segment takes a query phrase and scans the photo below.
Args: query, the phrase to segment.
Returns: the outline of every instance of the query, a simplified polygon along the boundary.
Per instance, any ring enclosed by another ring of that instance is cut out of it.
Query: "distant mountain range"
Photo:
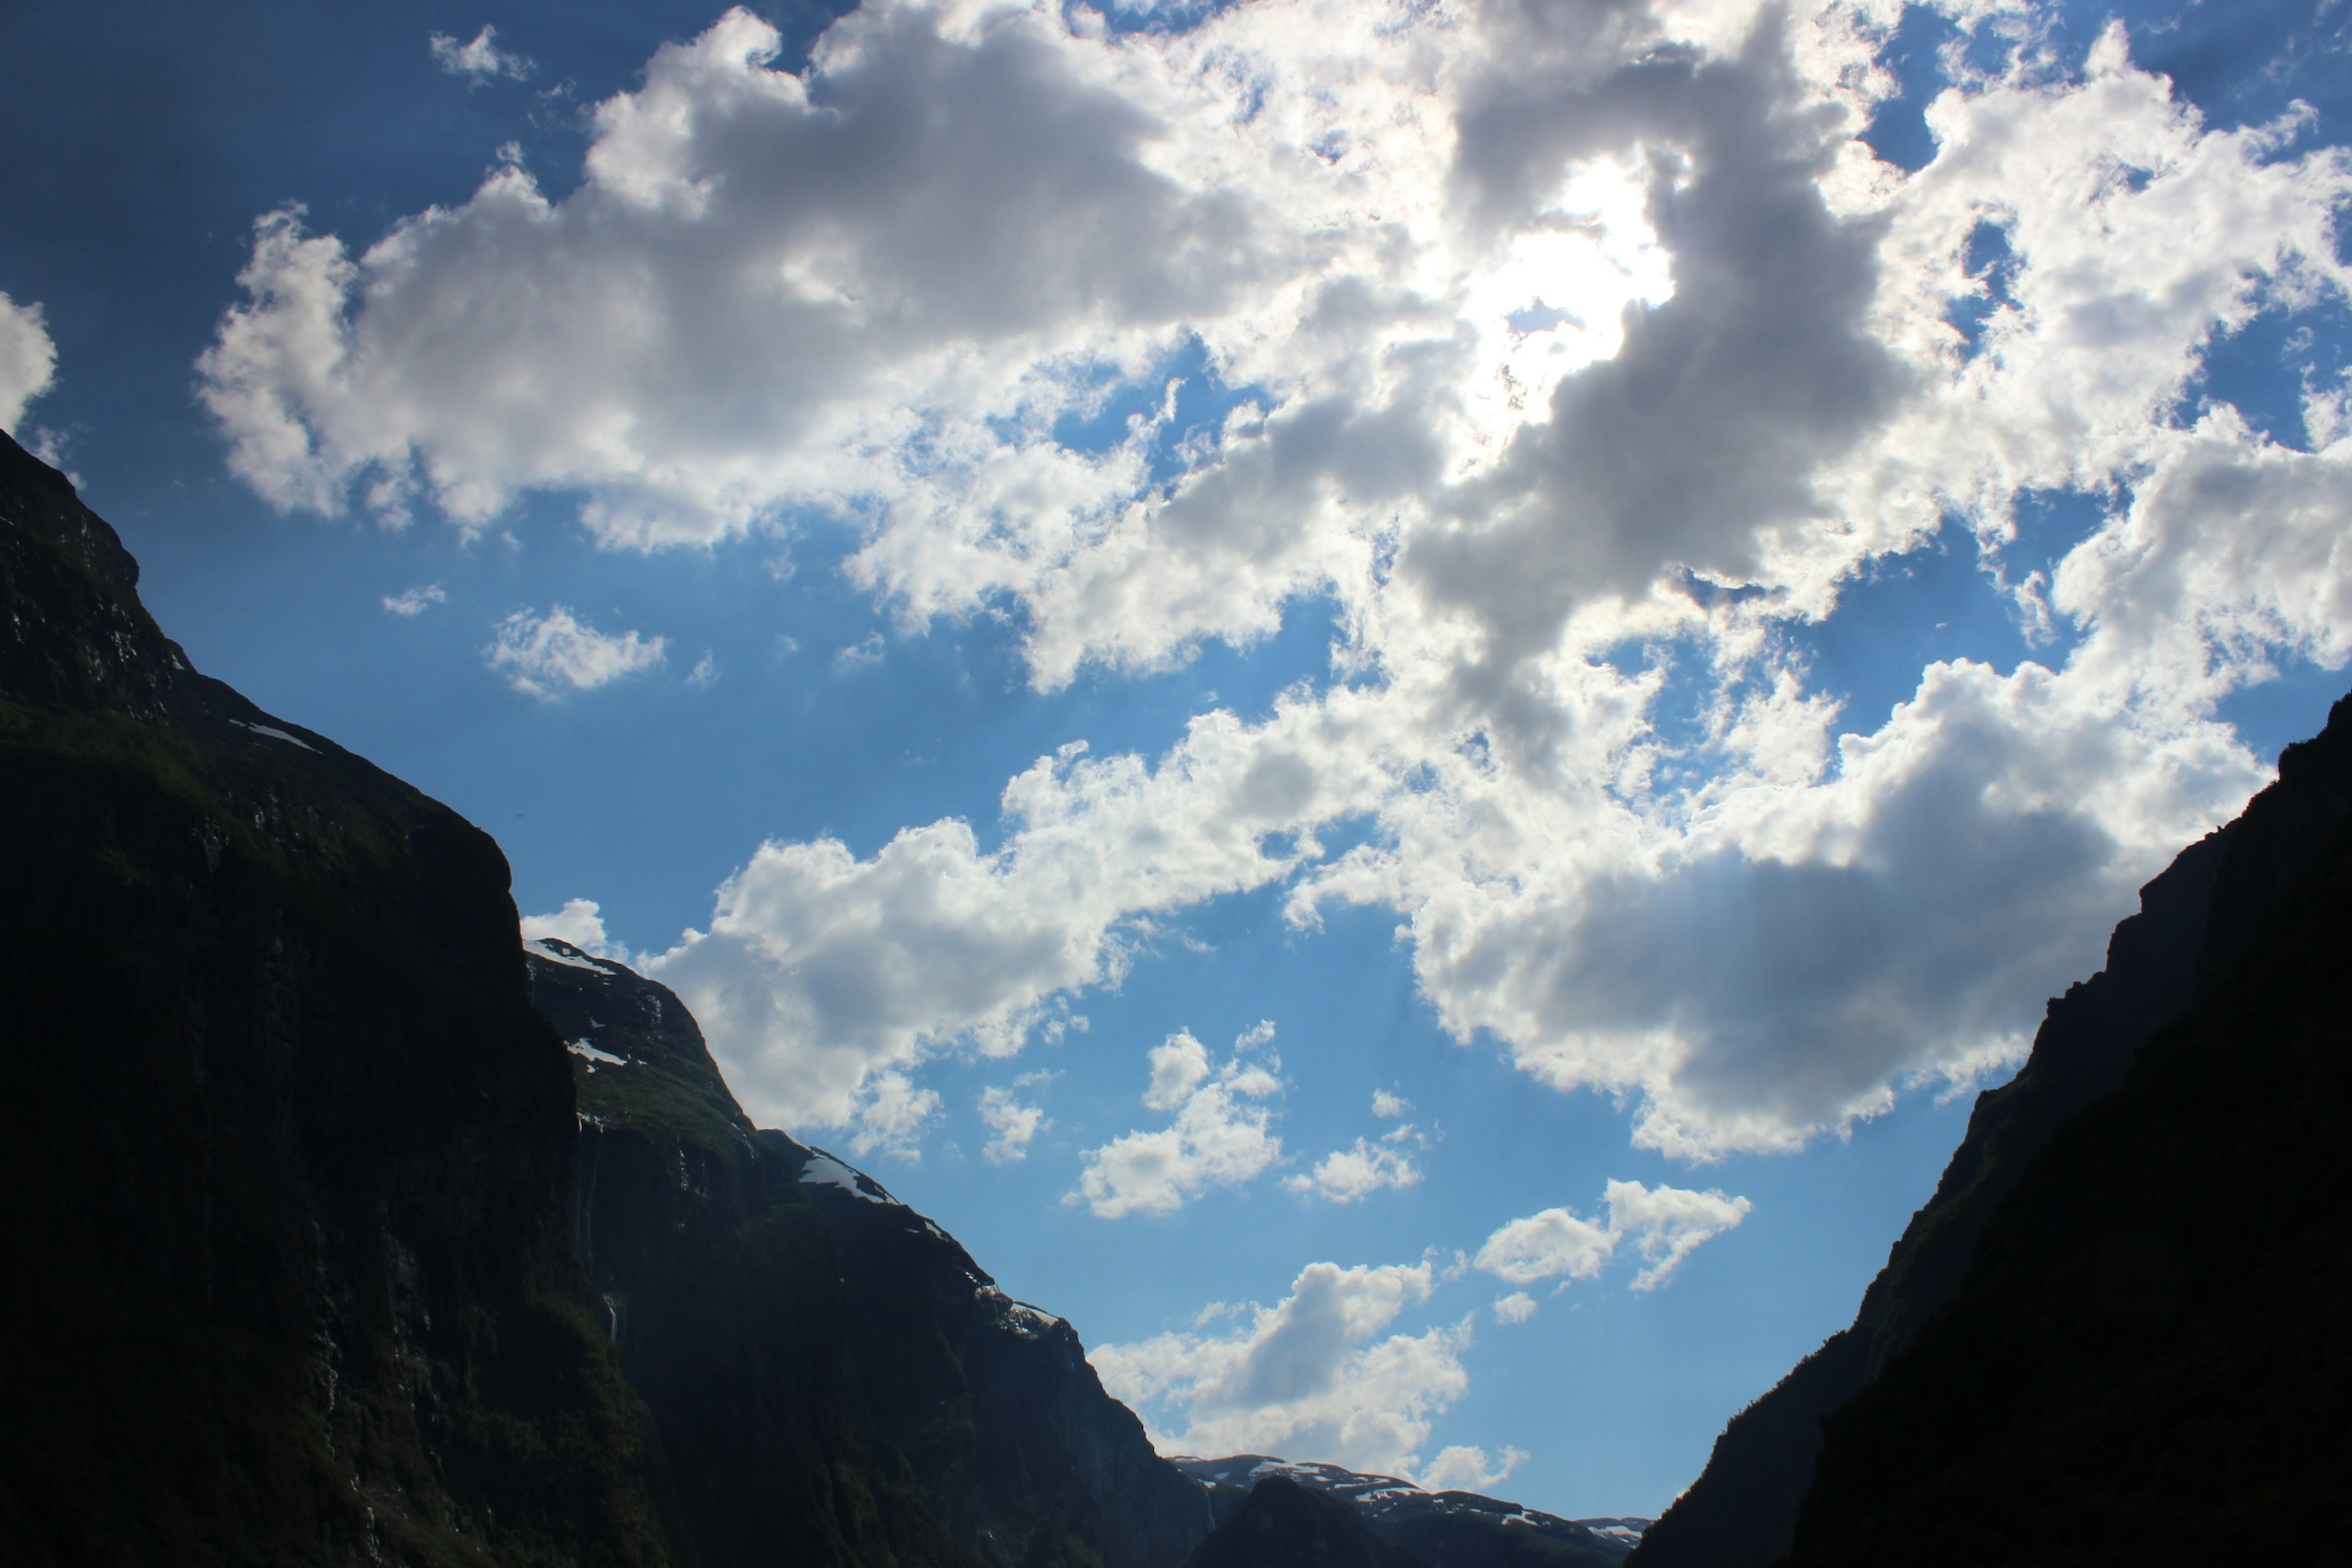
[[[12,963],[1,991],[0,1562],[37,1568],[123,1564],[623,1565],[638,1568],[1565,1568],[2200,1560],[2242,1552],[2302,1562],[2350,1515],[2346,1323],[2352,1319],[2352,703],[2234,825],[2185,851],[2116,933],[2105,971],[2053,1003],[2025,1070],[1979,1100],[1961,1148],[1847,1329],[1730,1425],[1700,1479],[1663,1520],[1564,1520],[1487,1498],[1263,1456],[1166,1461],[1096,1378],[1070,1324],[1005,1295],[954,1239],[838,1158],[747,1121],[674,994],[562,942],[520,942],[503,858],[488,837],[404,784],[196,672],[139,605],[135,563],[60,475],[0,436],[0,938]]]

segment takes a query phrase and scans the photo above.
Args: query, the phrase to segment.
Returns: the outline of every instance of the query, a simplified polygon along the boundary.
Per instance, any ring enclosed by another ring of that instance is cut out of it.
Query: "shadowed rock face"
[[[133,561],[61,477],[0,436],[0,947],[11,960],[0,997],[0,1559],[12,1563],[660,1563],[634,1407],[572,1249],[572,1104],[562,1042],[530,1006],[503,858],[489,838],[418,792],[194,671],[139,605]]]
[[[2141,889],[2141,911],[2117,924],[2104,970],[2052,1002],[2026,1066],[2010,1083],[1979,1095],[1965,1134],[1929,1201],[1915,1215],[1864,1298],[1853,1326],[1832,1338],[1727,1425],[1699,1479],[1644,1535],[1635,1561],[1641,1568],[1764,1568],[1788,1551],[1821,1447],[1821,1421],[1864,1386],[1955,1293],[1986,1225],[2037,1153],[2067,1121],[2120,1083],[2143,1041],[2189,1005],[2214,886],[2232,830],[2225,827],[2183,851],[2167,870]]]
[[[681,1553],[706,1564],[897,1561],[1175,1568],[1212,1523],[1204,1494],[1152,1452],[1135,1416],[1104,1393],[1067,1323],[1006,1297],[953,1239],[862,1173],[777,1131],[754,1130],[725,1089],[691,1016],[667,988],[558,942],[532,944],[532,996],[573,1047],[580,1115],[578,1242],[631,1378],[646,1401],[668,1465],[669,1507]]]

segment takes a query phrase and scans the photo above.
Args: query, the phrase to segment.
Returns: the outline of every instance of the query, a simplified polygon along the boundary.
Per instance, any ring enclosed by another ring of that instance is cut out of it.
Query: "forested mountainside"
[[[1639,1568],[1763,1568],[1787,1552],[1821,1445],[1821,1420],[1863,1387],[1954,1293],[1991,1213],[2015,1186],[2032,1157],[2069,1119],[2121,1082],[2140,1043],[2189,1004],[2214,882],[2232,830],[2226,826],[2181,852],[2169,868],[2141,889],[2141,910],[2115,928],[2104,970],[2051,1002],[2025,1067],[2010,1082],[1979,1096],[1963,1137],[1930,1199],[1914,1215],[1864,1298],[1854,1320],[1727,1424],[1699,1479],[1643,1536]]]
[[[2296,1550],[2336,1532],[2352,1500],[2352,1447],[2339,1416],[2352,1393],[2340,1325],[2352,1318],[2352,1198],[2345,1153],[2352,1137],[2352,699],[2315,740],[2287,749],[2277,779],[2236,823],[2185,851],[2116,931],[2106,971],[2053,1004],[2026,1070],[1980,1100],[1961,1148],[1866,1297],[1857,1320],[1728,1426],[1700,1481],[1646,1536],[1637,1565],[1801,1563],[2160,1562]]]

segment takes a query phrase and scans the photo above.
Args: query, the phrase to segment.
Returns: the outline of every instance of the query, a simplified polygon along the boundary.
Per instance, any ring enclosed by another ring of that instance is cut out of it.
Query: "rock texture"
[[[532,945],[532,996],[572,1044],[580,1112],[578,1242],[632,1381],[646,1401],[668,1465],[673,1534],[684,1561],[705,1564],[972,1562],[998,1568],[1099,1563],[1110,1568],[1175,1568],[1212,1524],[1202,1491],[1153,1453],[1136,1417],[1103,1391],[1067,1323],[1005,1296],[955,1240],[860,1173],[777,1131],[754,1130],[727,1091],[691,1017],[670,992],[619,965],[550,941]]]
[[[141,606],[131,557],[61,476],[0,436],[0,948],[10,959],[0,997],[0,1560],[12,1563],[646,1563],[662,1561],[635,1406],[572,1248],[574,1116],[562,1043],[530,1006],[503,858],[489,838],[401,782],[196,673]]]

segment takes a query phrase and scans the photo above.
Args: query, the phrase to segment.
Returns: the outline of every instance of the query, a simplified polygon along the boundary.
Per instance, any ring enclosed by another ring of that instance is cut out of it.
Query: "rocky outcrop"
[[[1108,1568],[1174,1568],[1211,1526],[1204,1494],[1153,1453],[1136,1417],[1104,1392],[1066,1322],[1007,1297],[950,1237],[837,1158],[751,1125],[727,1090],[689,1014],[665,987],[559,942],[533,944],[532,995],[572,1044],[580,1111],[578,1243],[630,1377],[646,1400],[668,1465],[667,1516],[683,1558],[701,1564],[967,1562],[1006,1567],[1100,1563]]]
[[[195,672],[140,605],[132,559],[63,478],[0,436],[0,948],[10,959],[0,997],[0,1559],[14,1564],[661,1563],[635,1409],[572,1248],[574,1116],[562,1043],[530,1005],[503,857],[488,837],[398,780]]]

